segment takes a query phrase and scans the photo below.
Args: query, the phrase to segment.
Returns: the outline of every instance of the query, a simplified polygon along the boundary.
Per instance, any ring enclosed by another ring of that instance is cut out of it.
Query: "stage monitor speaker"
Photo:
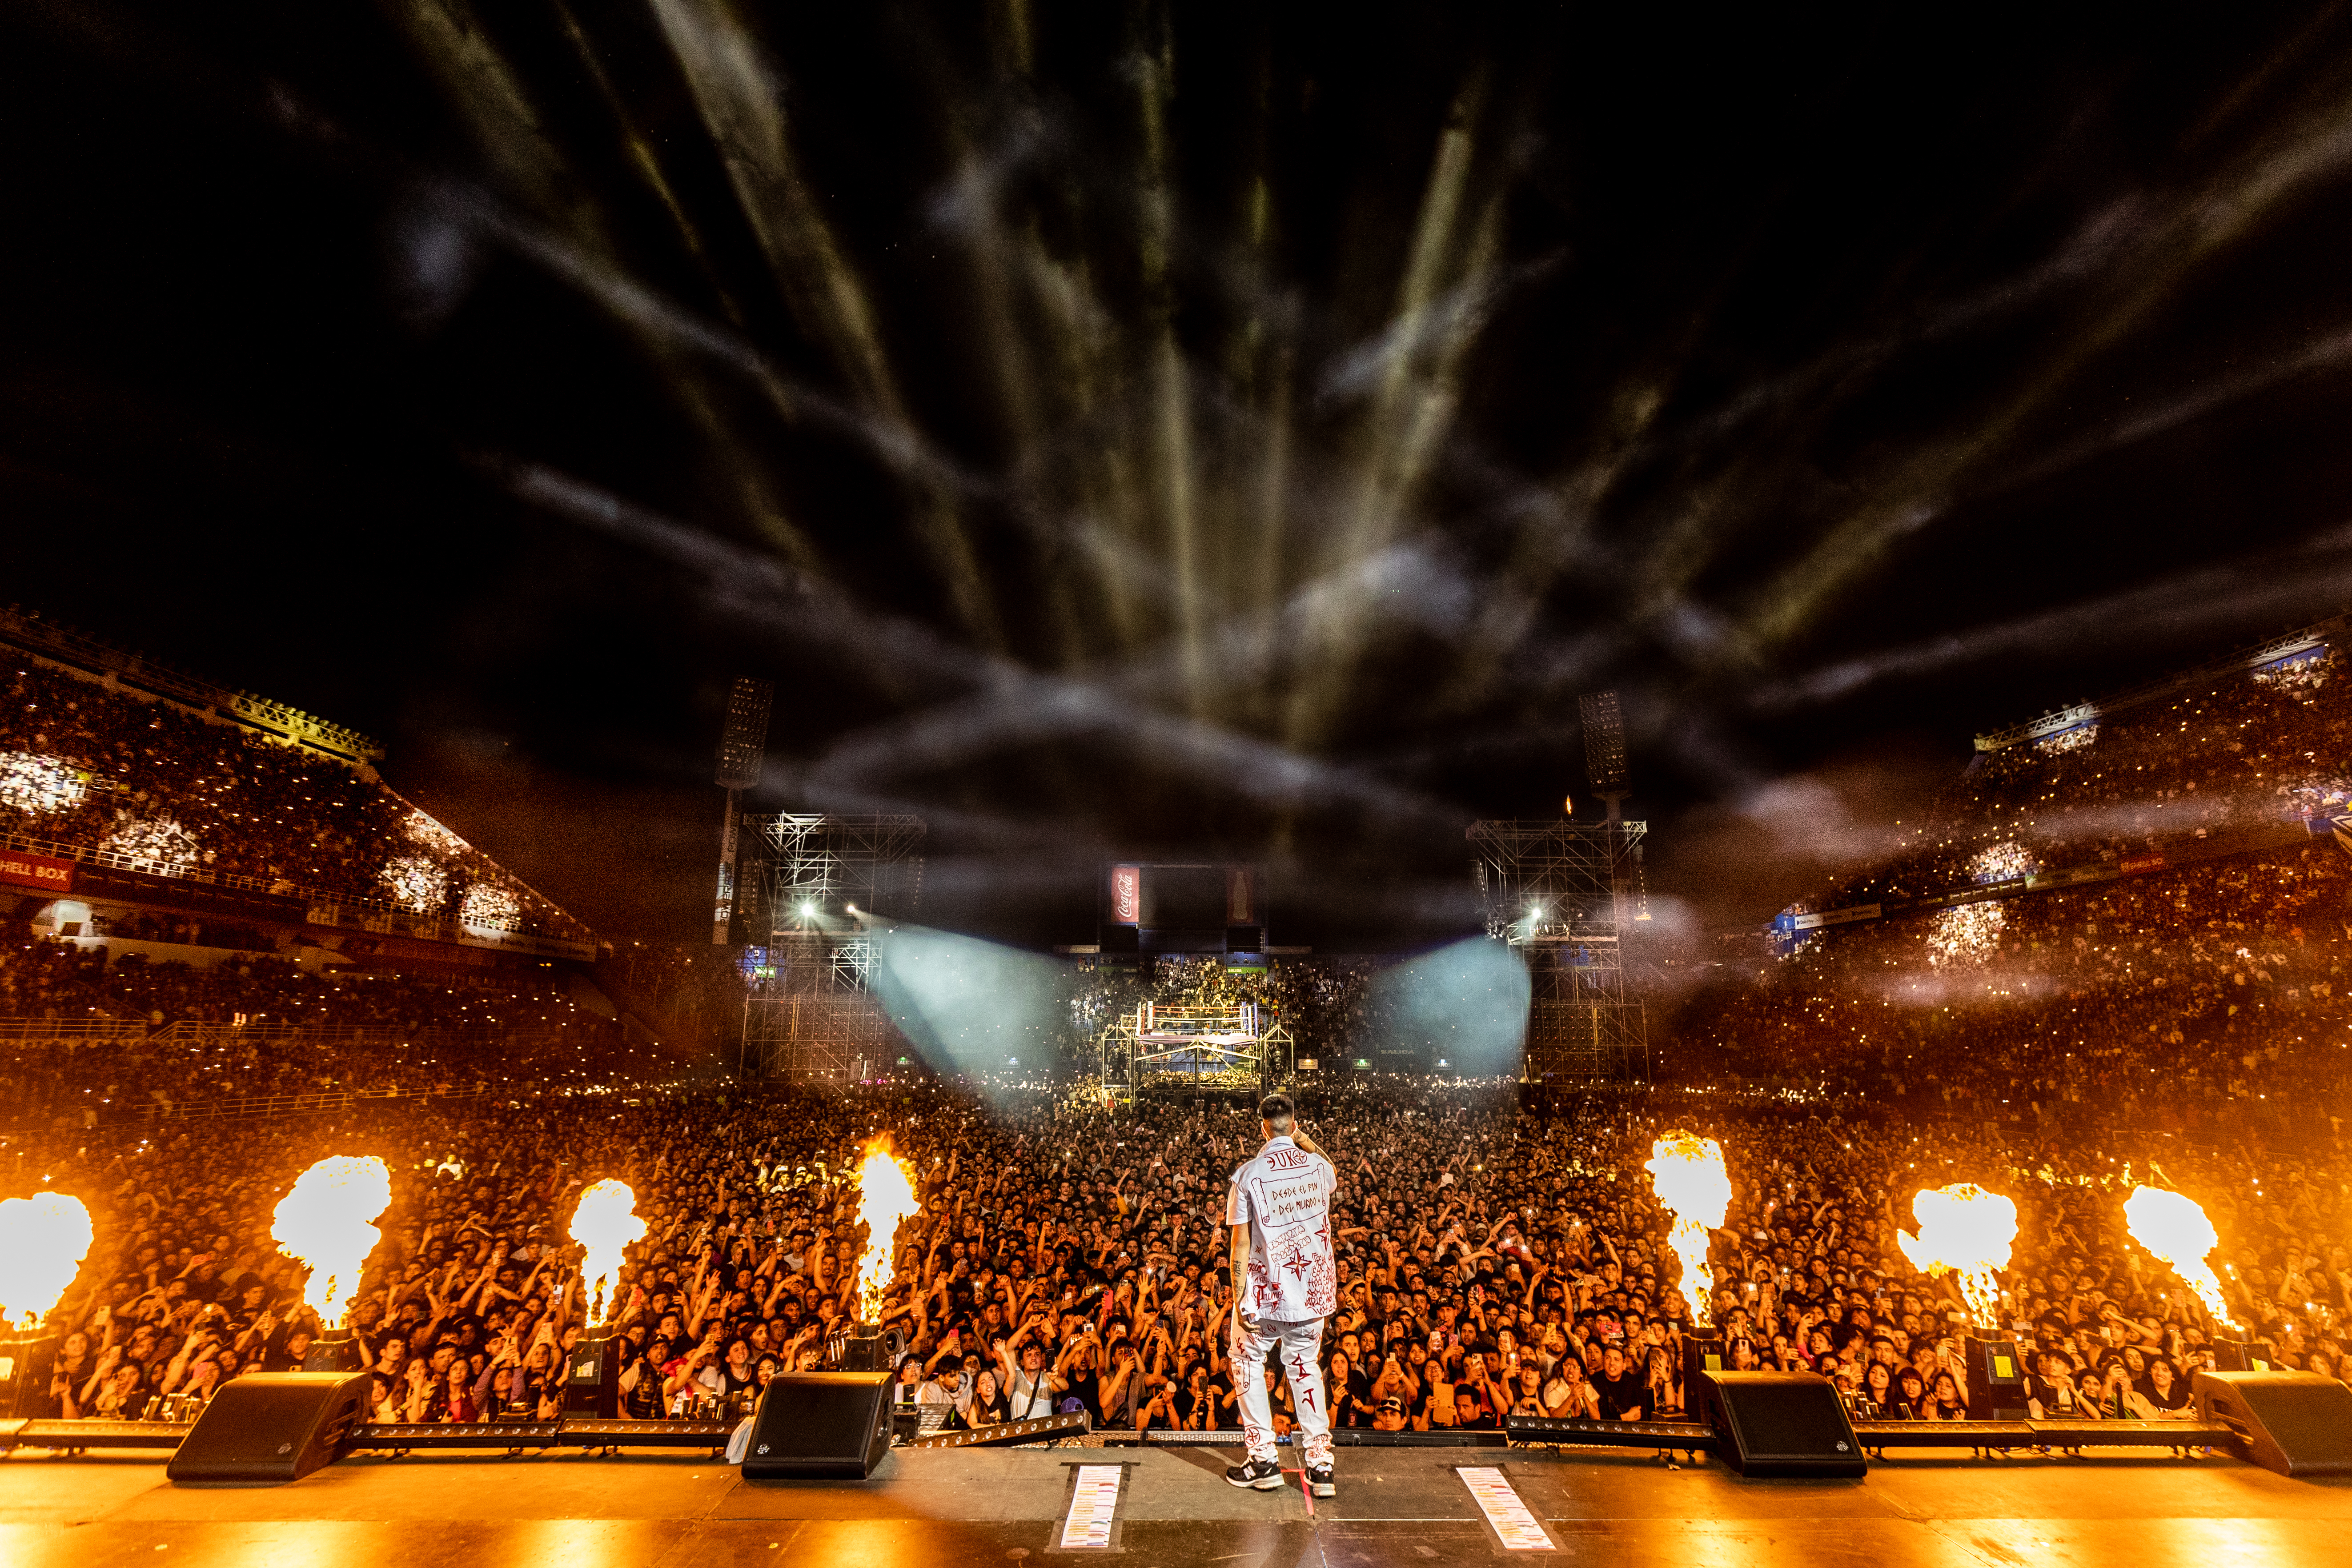
[[[1967,1370],[1966,1398],[1969,1420],[2016,1421],[2027,1419],[2029,1413],[2025,1367],[2014,1342],[2007,1338],[1969,1334],[1963,1339]]]
[[[889,1449],[892,1426],[891,1375],[887,1373],[787,1373],[774,1377],[761,1397],[740,1471],[746,1479],[866,1479]]]
[[[2227,1426],[2244,1444],[2251,1460],[2279,1474],[2295,1477],[2352,1476],[2352,1390],[2333,1379],[2301,1372],[2200,1372],[2193,1376],[2198,1415],[2203,1424]]]
[[[35,1333],[22,1339],[0,1341],[0,1419],[26,1419],[58,1415],[63,1405],[50,1394],[59,1342],[58,1335]]]
[[[606,1337],[584,1338],[575,1343],[568,1358],[562,1393],[562,1415],[585,1419],[610,1420],[618,1419],[622,1352],[627,1342],[617,1333]]]
[[[1717,1436],[1717,1452],[1734,1470],[1749,1477],[1861,1478],[1867,1468],[1862,1449],[1834,1386],[1813,1373],[1727,1372],[1702,1373],[1706,1386],[1707,1419]]]
[[[1704,1380],[1709,1374],[1729,1370],[1730,1363],[1727,1342],[1708,1331],[1697,1334],[1686,1333],[1682,1341],[1682,1377],[1685,1418],[1694,1421],[1705,1420],[1707,1394]]]
[[[364,1417],[370,1373],[250,1373],[221,1384],[165,1467],[168,1478],[177,1483],[259,1483],[293,1481],[335,1460],[351,1432]]]

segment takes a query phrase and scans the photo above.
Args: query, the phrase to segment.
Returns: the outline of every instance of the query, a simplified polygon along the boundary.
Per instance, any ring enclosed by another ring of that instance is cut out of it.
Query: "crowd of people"
[[[2352,805],[2352,775],[2340,762],[2352,737],[2352,682],[2343,679],[2341,656],[2323,647],[2278,668],[2220,677],[2210,687],[2094,717],[2055,733],[1985,752],[1924,811],[1909,816],[1895,844],[1811,900],[1815,907],[1904,900],[2042,869],[2161,854],[2168,845],[2319,824]]]
[[[147,1138],[105,1131],[0,1142],[0,1184],[77,1192],[97,1213],[99,1244],[49,1326],[61,1336],[55,1409],[110,1414],[165,1394],[201,1397],[240,1372],[293,1364],[320,1329],[300,1309],[300,1269],[270,1245],[270,1210],[307,1163],[328,1152],[382,1154],[394,1168],[394,1199],[351,1322],[373,1369],[378,1420],[551,1415],[569,1349],[590,1331],[621,1335],[624,1408],[652,1418],[756,1390],[780,1369],[815,1364],[859,1310],[856,1163],[883,1134],[914,1170],[922,1211],[897,1229],[879,1323],[907,1337],[900,1395],[931,1426],[975,1426],[1069,1408],[1118,1429],[1234,1427],[1237,1378],[1269,1375],[1230,1356],[1225,1179],[1257,1146],[1254,1114],[1213,1099],[1154,1099],[1106,1110],[1044,1091],[979,1094],[931,1081],[834,1091],[774,1086],[715,1094],[360,1105],[331,1129],[275,1121]],[[2340,1376],[2341,1316],[2352,1304],[2337,1151],[2275,1151],[2252,1139],[2215,1146],[2099,1124],[2097,1141],[1965,1119],[1844,1118],[1812,1108],[1655,1088],[1580,1093],[1369,1077],[1301,1093],[1301,1118],[1341,1171],[1334,1219],[1341,1303],[1324,1337],[1325,1388],[1339,1424],[1391,1429],[1493,1428],[1512,1413],[1661,1418],[1680,1413],[1679,1344],[1693,1324],[1643,1161],[1660,1131],[1687,1125],[1722,1141],[1738,1196],[1715,1245],[1711,1325],[1740,1363],[1821,1370],[1865,1412],[1958,1418],[1960,1302],[1950,1283],[1914,1273],[1893,1240],[1914,1191],[1968,1179],[2016,1198],[2024,1219],[1998,1316],[2034,1358],[2038,1405],[2085,1415],[2179,1415],[2189,1375],[2220,1337],[2261,1336],[2282,1363]],[[2137,1178],[2175,1185],[2205,1202],[2221,1233],[2233,1324],[2221,1323],[2124,1235],[2120,1204]],[[608,1175],[628,1182],[649,1228],[601,1308],[567,1230],[581,1187]],[[1269,1379],[1279,1426],[1290,1421],[1286,1384]]]
[[[929,1426],[974,1426],[1070,1409],[1119,1430],[1235,1428],[1242,1379],[1265,1378],[1279,1427],[1290,1422],[1288,1381],[1233,1359],[1224,1184],[1257,1145],[1249,1096],[1170,1090],[1122,1102],[1073,1084],[1106,1025],[1140,1002],[1260,1010],[1327,1068],[1300,1076],[1301,1119],[1338,1165],[1339,1309],[1323,1341],[1326,1405],[1342,1426],[1492,1430],[1514,1414],[1658,1418],[1682,1415],[1681,1342],[1703,1326],[1738,1364],[1819,1371],[1864,1414],[1956,1420],[1968,1413],[1961,1338],[1972,1326],[2014,1335],[2030,1365],[2036,1414],[2178,1418],[2218,1340],[2260,1340],[2273,1363],[2340,1378],[2352,1284],[2352,1197],[2344,1182],[2352,869],[2330,840],[2284,830],[2341,801],[2325,761],[2352,727],[2352,696],[2326,656],[1988,756],[1896,861],[1863,871],[1823,902],[1885,901],[1886,918],[1836,926],[1657,1013],[1654,1085],[1580,1089],[1329,1070],[1390,1022],[1373,962],[1280,957],[1263,970],[1203,959],[1076,965],[1046,1086],[911,1079],[831,1088],[732,1082],[635,1049],[550,973],[459,980],[312,971],[257,952],[196,970],[32,939],[0,943],[0,1017],[126,1019],[148,1031],[78,1052],[0,1041],[0,1195],[71,1191],[95,1212],[98,1245],[48,1325],[60,1340],[48,1407],[67,1414],[132,1414],[255,1370],[297,1365],[320,1325],[301,1308],[301,1268],[273,1247],[270,1211],[305,1165],[326,1153],[379,1153],[394,1170],[394,1199],[349,1324],[373,1371],[371,1413],[380,1421],[549,1417],[581,1337],[618,1335],[624,1409],[646,1419],[727,1405],[785,1369],[815,1364],[861,1316],[905,1337],[898,1395]],[[454,886],[470,864],[352,772],[33,667],[0,721],[8,805],[60,831],[99,836],[125,810],[164,813],[215,863],[291,880],[378,878],[388,858],[437,854]],[[1897,1247],[1916,1193],[1962,1181],[2012,1197],[2022,1224],[1990,1323]],[[1712,1288],[1695,1315],[1643,1162],[1671,1127],[1720,1140],[1736,1198],[1711,1242]],[[2219,1316],[2127,1235],[2122,1203],[2143,1181],[2195,1197],[2217,1226],[2226,1310]],[[612,980],[672,1022],[728,1020],[745,983],[730,953],[632,946],[614,955]],[[91,1113],[88,1100],[141,1106],[376,1083],[472,1085],[471,1097],[351,1100],[329,1117],[205,1123]],[[911,1167],[922,1208],[896,1232],[879,1309],[860,1303],[857,1161],[882,1136]],[[568,1225],[582,1187],[607,1176],[629,1182],[649,1229],[607,1291],[584,1278]],[[2116,874],[2051,890],[2018,890],[2025,870],[2090,863]],[[1901,900],[1976,881],[2001,896],[1914,913]],[[88,771],[76,796],[40,759]],[[237,1026],[176,1044],[176,1023]]]
[[[167,875],[204,871],[248,877],[274,888],[381,901],[418,916],[463,920],[474,925],[585,940],[584,929],[480,852],[369,775],[348,763],[21,656],[0,668],[0,824],[29,840],[111,853],[121,863]]]
[[[2182,1132],[2252,1123],[2292,1135],[2332,1132],[2351,1111],[2352,1000],[2346,995],[2352,932],[2346,921],[2352,865],[2332,843],[2310,840],[2284,851],[2199,863],[2099,884],[2013,897],[1927,916],[1860,922],[1819,933],[1789,957],[1689,1001],[1675,1017],[1663,1070],[1685,1085],[1744,1083],[1790,1090],[1887,1099],[1915,1115],[1951,1114],[2063,1127],[2108,1118]],[[1971,941],[1956,942],[1951,932],[1965,913]]]
[[[190,1112],[215,1102],[332,1090],[427,1092],[476,1086],[509,1092],[604,1088],[616,1082],[666,1081],[690,1075],[689,1054],[630,1037],[612,1012],[585,1005],[571,974],[531,969],[426,974],[309,969],[261,952],[224,959],[208,968],[123,955],[47,938],[0,940],[0,1128],[82,1125]],[[94,1034],[86,1045],[41,1026],[54,1020],[113,1021],[133,1028]]]
[[[2352,947],[2352,866],[2326,826],[2345,800],[2336,758],[2352,729],[2352,689],[2335,651],[2320,647],[2277,664],[1979,756],[1888,859],[1863,868],[1811,902],[1823,910],[1878,905],[1882,917],[1822,927],[1776,961],[1727,967],[1722,983],[1669,1007],[1665,1071],[1684,1087],[1729,1086],[1899,1106],[1909,1116],[1955,1116],[2065,1132],[2111,1122],[2189,1136],[2251,1131],[2293,1147],[2325,1143],[2352,1113],[2352,1000],[2346,994]],[[1904,901],[1979,885],[1986,896],[1924,910]],[[2082,881],[2021,889],[2014,879],[2062,871],[2086,872]]]

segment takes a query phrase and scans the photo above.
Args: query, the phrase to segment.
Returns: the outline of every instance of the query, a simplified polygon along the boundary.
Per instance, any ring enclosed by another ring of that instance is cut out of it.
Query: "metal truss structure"
[[[919,816],[787,814],[745,816],[746,865],[740,887],[746,929],[767,933],[751,967],[739,1070],[747,1078],[848,1078],[867,1075],[898,1052],[898,1035],[868,985],[888,919],[912,916],[919,900],[922,859],[915,854],[926,830]]]
[[[1161,1004],[1147,1000],[1116,1016],[1097,1038],[1101,1082],[1115,1098],[1126,1099],[1148,1090],[1189,1088],[1206,1089],[1248,1089],[1261,1092],[1287,1080],[1295,1066],[1292,1038],[1279,1025],[1262,1030],[1259,1007],[1250,1001],[1227,1005]]]
[[[1629,923],[1646,917],[1641,876],[1641,845],[1647,829],[1644,822],[1582,823],[1565,819],[1477,822],[1466,835],[1478,852],[1476,873],[1489,935],[1507,941],[1528,966],[1532,994],[1523,1076],[1532,1080],[1643,1082],[1650,1076],[1645,1010],[1625,994],[1622,936]]]

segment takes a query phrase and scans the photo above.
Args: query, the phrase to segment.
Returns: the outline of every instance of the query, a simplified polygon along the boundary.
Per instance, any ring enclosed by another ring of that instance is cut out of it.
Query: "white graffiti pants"
[[[1263,1369],[1269,1349],[1278,1347],[1281,1365],[1288,1382],[1298,1423],[1300,1450],[1308,1468],[1329,1465],[1333,1458],[1329,1417],[1318,1362],[1324,1320],[1290,1322],[1259,1320],[1254,1331],[1244,1325],[1236,1313],[1232,1334],[1234,1370],[1249,1459],[1273,1461],[1276,1452],[1270,1396]]]

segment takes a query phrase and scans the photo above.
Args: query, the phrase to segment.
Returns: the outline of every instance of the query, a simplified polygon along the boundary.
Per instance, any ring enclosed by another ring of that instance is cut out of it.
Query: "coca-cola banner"
[[[1116,866],[1111,871],[1111,896],[1112,920],[1115,923],[1139,924],[1141,884],[1140,868],[1136,866]]]
[[[1226,869],[1228,924],[1242,925],[1255,923],[1252,869],[1245,867],[1233,867]]]

